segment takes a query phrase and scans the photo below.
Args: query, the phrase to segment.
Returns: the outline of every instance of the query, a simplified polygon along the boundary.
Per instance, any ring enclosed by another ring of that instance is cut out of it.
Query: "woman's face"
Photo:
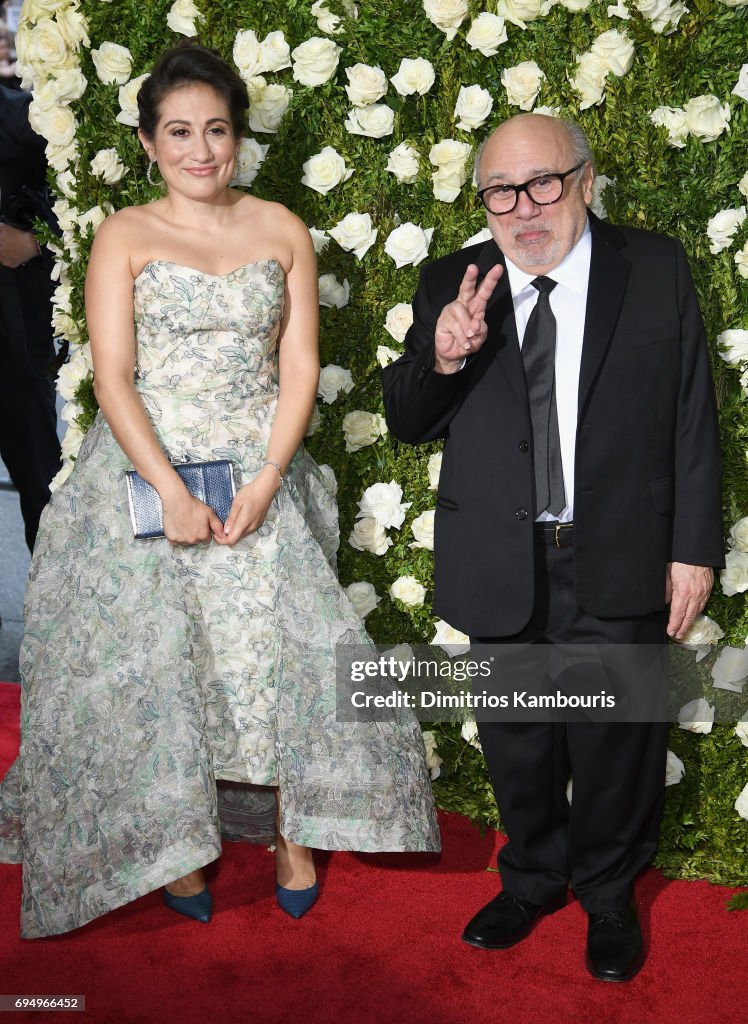
[[[156,160],[161,174],[170,192],[181,194],[196,201],[206,201],[212,199],[229,185],[234,173],[238,142],[234,135],[228,107],[222,96],[206,83],[178,87],[166,95],[160,104],[159,117],[153,137],[149,139],[140,132],[139,137],[150,159]]]

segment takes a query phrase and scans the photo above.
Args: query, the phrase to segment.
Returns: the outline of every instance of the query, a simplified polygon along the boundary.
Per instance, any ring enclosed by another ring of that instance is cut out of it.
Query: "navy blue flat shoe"
[[[163,892],[163,900],[166,906],[171,910],[186,917],[193,919],[202,923],[209,923],[212,915],[212,899],[207,886],[202,892],[186,897],[175,896],[164,887]]]
[[[311,887],[300,890],[293,890],[283,887],[276,883],[276,897],[279,907],[291,917],[298,919],[308,912],[317,900],[319,893],[317,881]]]

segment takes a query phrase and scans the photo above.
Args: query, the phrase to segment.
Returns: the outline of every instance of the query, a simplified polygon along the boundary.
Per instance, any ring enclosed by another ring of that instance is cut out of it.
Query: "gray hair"
[[[566,131],[572,154],[574,165],[590,163],[594,171],[594,156],[584,131],[577,122],[567,119],[556,118]],[[474,161],[473,183],[477,188],[480,184],[480,164],[484,149],[491,136],[490,134],[482,141],[477,149]],[[581,167],[577,174],[577,181],[583,169]]]

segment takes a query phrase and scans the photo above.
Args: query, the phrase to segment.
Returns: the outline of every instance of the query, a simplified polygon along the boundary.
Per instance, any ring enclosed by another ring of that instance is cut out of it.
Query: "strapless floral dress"
[[[337,511],[325,477],[303,448],[297,452],[261,529],[234,545],[173,546],[164,539],[133,539],[124,476],[129,464],[100,413],[81,448],[74,471],[54,495],[43,516],[27,590],[22,651],[22,742],[20,755],[0,787],[0,860],[23,862],[22,936],[32,937],[68,931],[217,858],[223,837],[272,840],[274,793],[257,787],[281,787],[281,832],[293,842],[325,849],[434,851],[440,843],[420,728],[406,713],[389,723],[342,722],[336,718],[335,645],[370,641],[336,577]],[[167,261],[151,261],[135,281],[137,388],[163,448],[172,461],[232,460],[238,487],[255,477],[264,461],[278,394],[277,345],[285,291],[282,265],[269,258],[217,277]]]

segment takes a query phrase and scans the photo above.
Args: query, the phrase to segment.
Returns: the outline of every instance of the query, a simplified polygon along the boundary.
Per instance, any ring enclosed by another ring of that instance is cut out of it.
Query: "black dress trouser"
[[[586,912],[595,913],[621,907],[629,901],[635,875],[651,861],[657,845],[664,792],[668,723],[662,720],[629,722],[560,721],[507,722],[481,721],[477,714],[480,740],[508,840],[499,853],[499,868],[505,892],[540,904],[557,897],[570,884]],[[574,593],[574,549],[535,545],[535,610],[523,632],[507,638],[470,638],[474,644],[552,643],[557,644],[655,645],[666,644],[667,611],[631,619],[598,619],[579,609]],[[571,807],[566,794],[569,777],[574,781]]]

